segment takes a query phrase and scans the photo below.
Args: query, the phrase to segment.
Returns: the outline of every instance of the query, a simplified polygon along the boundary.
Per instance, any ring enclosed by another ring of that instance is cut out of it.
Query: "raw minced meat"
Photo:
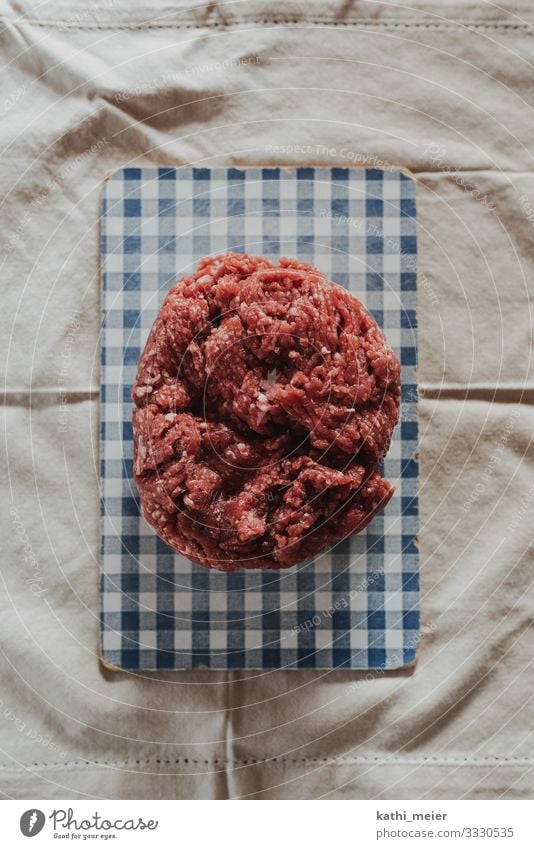
[[[309,265],[282,258],[276,267],[266,258],[235,254],[203,259],[195,273],[174,283],[161,307],[141,357],[133,390],[134,472],[145,518],[170,546],[200,564],[228,572],[240,568],[283,568],[314,556],[336,541],[362,530],[391,497],[394,487],[380,476],[378,465],[385,455],[399,414],[400,364],[377,325],[360,301]]]

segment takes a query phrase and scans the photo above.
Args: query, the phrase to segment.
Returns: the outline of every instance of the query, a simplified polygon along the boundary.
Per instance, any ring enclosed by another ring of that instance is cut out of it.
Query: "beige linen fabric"
[[[0,731],[0,794],[6,798],[520,798],[532,795],[532,527],[533,498],[531,436],[534,429],[530,301],[534,245],[534,178],[532,142],[533,13],[529,3],[446,2],[230,2],[198,6],[107,2],[12,3],[1,20],[0,218],[2,286],[1,341],[6,380],[5,483],[2,519],[2,579]],[[99,305],[98,259],[99,201],[104,175],[126,165],[317,163],[328,165],[380,164],[380,160],[406,166],[418,177],[421,422],[421,546],[423,638],[416,667],[395,673],[299,672],[160,674],[112,673],[98,664],[98,497],[97,456]]]

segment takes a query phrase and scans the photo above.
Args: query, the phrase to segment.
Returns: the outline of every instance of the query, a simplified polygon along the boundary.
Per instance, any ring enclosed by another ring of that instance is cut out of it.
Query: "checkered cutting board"
[[[416,234],[414,182],[398,170],[330,168],[180,168],[127,168],[114,174],[105,185],[102,216],[101,493],[102,501],[101,651],[104,662],[125,669],[186,669],[198,666],[221,669],[280,668],[397,668],[414,661],[418,638],[417,467],[416,315]],[[226,575],[194,565],[168,548],[142,519],[132,472],[132,441],[130,389],[141,349],[166,291],[177,278],[191,273],[201,257],[230,250],[266,255],[274,260],[284,255],[311,263],[361,298],[380,324],[401,360],[403,376],[402,423],[397,427],[390,453],[384,463],[384,475],[397,486],[395,496],[368,529],[313,561],[284,571],[239,571]]]

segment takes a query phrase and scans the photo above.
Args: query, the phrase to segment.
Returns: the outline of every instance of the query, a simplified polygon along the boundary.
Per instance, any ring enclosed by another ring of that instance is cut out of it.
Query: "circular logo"
[[[37,835],[42,829],[45,823],[45,815],[40,809],[29,809],[23,813],[20,819],[20,829],[23,835],[27,837],[32,837]]]

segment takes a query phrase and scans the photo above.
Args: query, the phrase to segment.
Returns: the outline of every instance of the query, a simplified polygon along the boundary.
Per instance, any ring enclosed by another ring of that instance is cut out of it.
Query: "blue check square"
[[[107,180],[102,205],[102,295],[100,440],[101,460],[101,652],[104,663],[121,669],[298,669],[302,668],[351,669],[397,668],[414,662],[419,631],[418,514],[417,412],[416,231],[414,180],[399,170],[304,167],[294,169],[268,168],[125,168]],[[402,421],[394,432],[390,453],[383,463],[383,474],[397,489],[386,508],[360,535],[343,541],[319,557],[288,570],[221,573],[198,566],[169,549],[143,519],[132,474],[131,390],[138,358],[163,299],[173,281],[192,272],[202,257],[229,251],[294,257],[317,266],[331,279],[355,293],[375,315],[401,360],[403,387]]]

